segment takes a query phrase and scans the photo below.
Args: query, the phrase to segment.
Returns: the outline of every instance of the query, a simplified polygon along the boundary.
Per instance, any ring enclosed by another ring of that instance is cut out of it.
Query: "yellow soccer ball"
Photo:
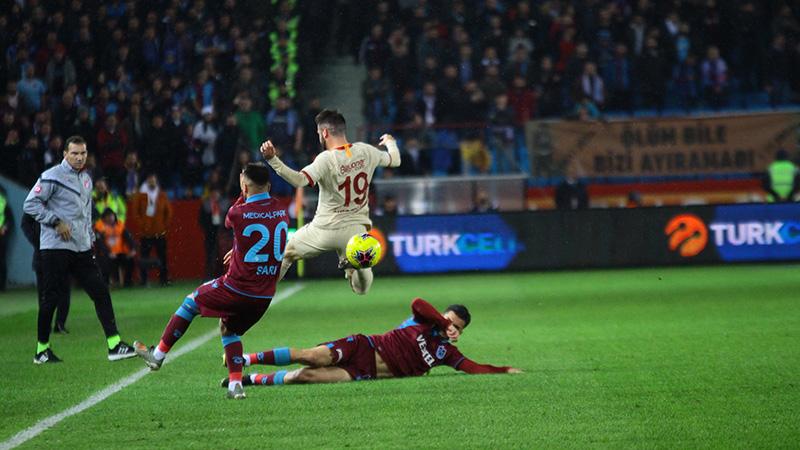
[[[368,233],[363,233],[353,236],[348,242],[346,248],[346,259],[357,269],[373,267],[380,261],[382,254],[381,246],[379,241]]]

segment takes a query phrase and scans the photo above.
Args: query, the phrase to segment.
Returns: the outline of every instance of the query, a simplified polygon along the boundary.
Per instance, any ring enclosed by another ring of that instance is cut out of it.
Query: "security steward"
[[[763,181],[763,187],[767,194],[767,201],[771,203],[774,202],[792,202],[798,188],[798,168],[790,159],[786,150],[781,149],[776,152],[775,160],[769,165]]]
[[[136,356],[133,348],[121,340],[116,324],[111,298],[92,251],[93,234],[92,223],[92,179],[84,169],[87,158],[86,140],[79,136],[71,136],[66,141],[62,162],[42,173],[24,202],[23,210],[40,223],[40,250],[42,281],[42,295],[39,302],[38,325],[38,339],[34,364],[44,364],[62,361],[52,352],[49,340],[53,315],[59,299],[65,295],[64,291],[69,289],[69,275],[74,276],[94,303],[97,316],[101,322],[108,344],[108,359],[114,361]]]

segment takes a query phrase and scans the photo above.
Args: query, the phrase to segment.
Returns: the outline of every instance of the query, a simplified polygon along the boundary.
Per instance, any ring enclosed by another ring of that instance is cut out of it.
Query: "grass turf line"
[[[422,378],[345,384],[249,389],[246,402],[226,402],[216,383],[226,373],[219,363],[220,345],[215,340],[99,404],[43,433],[22,447],[226,447],[455,447],[776,447],[793,445],[800,438],[798,376],[800,362],[797,266],[784,265],[417,277],[411,278],[378,278],[369,297],[355,297],[342,280],[310,281],[304,291],[272,311],[243,339],[246,352],[282,345],[308,346],[355,332],[380,333],[406,318],[411,298],[421,295],[440,308],[457,301],[468,305],[474,317],[458,348],[478,362],[515,365],[527,371],[517,376],[461,376],[446,367]],[[5,439],[37,420],[76,403],[108,383],[140,368],[140,362],[107,363],[101,333],[89,301],[81,294],[75,297],[71,335],[57,338],[54,348],[68,363],[50,367],[32,367],[35,311],[0,317],[3,359],[0,439]],[[175,289],[116,291],[114,297],[123,336],[154,340],[190,285]],[[215,326],[212,320],[202,320],[189,330],[188,340]]]

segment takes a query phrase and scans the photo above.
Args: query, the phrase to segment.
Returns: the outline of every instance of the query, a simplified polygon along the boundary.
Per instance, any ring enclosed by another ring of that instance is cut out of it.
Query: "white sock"
[[[158,347],[159,346],[156,346],[153,352],[153,354],[154,358],[160,361],[165,359],[166,355],[166,353],[161,351]]]
[[[250,354],[244,354],[243,356],[242,354],[244,361],[244,366],[250,366],[251,364]]]
[[[242,385],[241,381],[232,381],[230,382],[228,387],[229,391],[233,391],[237,386],[242,386]]]
[[[256,380],[256,376],[257,374],[253,373],[255,374],[252,374],[248,375],[249,379],[250,379],[251,383],[255,384]]]

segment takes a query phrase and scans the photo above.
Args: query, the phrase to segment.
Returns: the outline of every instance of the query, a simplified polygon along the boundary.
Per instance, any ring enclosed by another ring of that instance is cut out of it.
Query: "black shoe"
[[[55,324],[54,328],[53,329],[53,333],[58,334],[69,334],[69,332],[63,324]]]
[[[248,386],[253,385],[253,383],[249,375],[244,374],[242,378],[242,385],[244,386]],[[220,385],[221,387],[226,388],[229,386],[229,379],[230,378],[226,377],[221,380]]]
[[[44,364],[59,363],[63,361],[55,355],[50,348],[36,354],[33,360],[33,363],[39,365]]]
[[[136,353],[133,347],[124,342],[121,342],[112,349],[108,350],[108,359],[111,361],[116,361],[129,358],[135,357]]]

